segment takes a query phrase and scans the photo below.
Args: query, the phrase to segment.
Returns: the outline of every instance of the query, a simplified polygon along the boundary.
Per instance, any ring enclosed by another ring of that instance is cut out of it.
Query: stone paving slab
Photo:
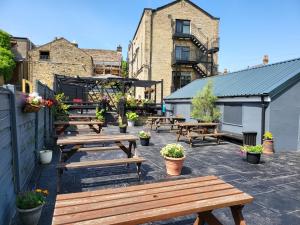
[[[185,178],[198,176],[215,175],[244,191],[254,196],[255,200],[252,204],[246,206],[243,211],[247,224],[254,225],[278,225],[282,224],[289,225],[300,225],[300,152],[277,153],[273,156],[262,156],[262,164],[256,165],[247,164],[239,152],[239,146],[228,142],[223,142],[219,145],[216,145],[214,140],[207,139],[205,142],[197,142],[193,148],[183,141],[179,142],[186,148],[187,157],[180,178]],[[97,169],[95,168],[75,170],[69,170],[63,174],[62,193],[69,193],[108,188],[125,186],[138,184],[135,168],[132,164],[129,168],[122,166],[117,166]],[[142,156],[146,158],[146,162],[142,164],[142,174],[144,183],[174,179],[178,177],[170,177],[166,175],[164,161],[159,152],[161,148],[167,144],[176,142],[175,134],[165,131],[158,133],[152,132],[151,142],[150,146],[143,147],[138,144],[138,148]],[[50,225],[55,202],[56,190],[56,177],[55,164],[57,161],[57,155],[55,154],[52,164],[40,167],[42,168],[37,187],[48,189],[50,192],[47,205],[44,207],[39,225]],[[102,159],[109,159],[127,157],[122,151],[109,151],[111,152],[91,153],[78,153],[71,158],[71,161],[80,161]],[[174,225],[184,225],[193,224],[196,215],[191,215],[184,217],[180,217],[169,220],[149,223],[147,224]],[[223,224],[234,224],[229,209],[221,209],[214,212]],[[108,134],[119,134],[118,127],[111,127],[104,127],[104,132]],[[133,128],[128,128],[129,133],[136,135],[144,127],[135,127]]]

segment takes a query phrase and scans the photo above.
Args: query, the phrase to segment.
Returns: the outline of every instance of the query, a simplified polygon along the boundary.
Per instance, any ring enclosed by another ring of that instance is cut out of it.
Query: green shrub
[[[217,98],[213,93],[213,83],[212,81],[208,81],[207,83],[201,91],[197,93],[197,94],[192,100],[192,110],[191,117],[202,122],[209,122],[218,121],[221,115],[219,110],[216,106],[215,103],[217,99]]]
[[[19,209],[30,209],[35,208],[45,203],[46,201],[46,196],[48,195],[48,191],[46,190],[37,189],[33,191],[30,191],[18,194],[17,198],[16,199],[16,204]]]
[[[126,116],[129,121],[137,121],[139,117],[137,114],[138,113],[132,112],[128,112],[127,111]]]
[[[10,41],[11,38],[9,34],[2,30],[0,30],[0,76],[3,76],[5,81],[9,81],[11,79],[12,75],[14,69],[16,64],[14,59],[14,55],[11,50],[11,46]]]
[[[61,93],[54,96],[55,100],[55,102],[54,107],[51,108],[54,115],[55,120],[59,120],[66,121],[68,120],[68,116],[69,112],[68,113],[69,107],[70,106],[62,102],[66,100],[64,93]]]
[[[142,138],[146,139],[144,138],[150,138],[151,136],[152,135],[148,132],[142,131],[139,132],[139,137]]]
[[[105,110],[103,109],[99,110],[99,107],[96,107],[96,113],[95,111],[96,118],[98,121],[103,122],[105,121]]]
[[[244,145],[246,146],[242,146],[241,149],[242,151],[251,153],[262,154],[263,152],[263,146],[261,145],[252,146]]]
[[[175,158],[180,158],[184,157],[184,153],[185,153],[183,146],[179,144],[170,144],[166,145],[166,146],[162,148],[160,152],[162,156],[166,157]]]

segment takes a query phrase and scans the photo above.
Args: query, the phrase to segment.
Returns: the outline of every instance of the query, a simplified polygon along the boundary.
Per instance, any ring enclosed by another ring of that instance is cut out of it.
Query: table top
[[[96,115],[94,114],[89,114],[91,115],[85,114],[71,114],[67,116],[70,118],[96,118]]]
[[[54,124],[55,126],[60,125],[102,125],[103,123],[104,122],[96,121],[55,121]]]
[[[53,218],[53,225],[64,224],[83,224],[87,225],[92,224],[139,224],[197,213],[209,211],[215,209],[239,205],[244,205],[253,201],[253,197],[243,192],[231,185],[214,176],[201,177],[177,180],[125,187],[84,192],[57,195],[56,200]]]
[[[98,135],[83,135],[69,136],[65,136],[59,137],[57,141],[57,145],[79,144],[101,143],[108,142],[112,142],[131,141],[135,141],[139,139],[137,136],[131,135],[104,135],[100,134]]]
[[[183,123],[178,123],[177,126],[186,127],[200,127],[200,126],[204,127],[207,126],[205,127],[210,126],[216,126],[220,124],[218,123],[206,123],[190,122],[181,122]]]
[[[164,116],[166,117],[160,116],[151,116],[147,118],[150,119],[186,119],[184,117],[170,116]]]

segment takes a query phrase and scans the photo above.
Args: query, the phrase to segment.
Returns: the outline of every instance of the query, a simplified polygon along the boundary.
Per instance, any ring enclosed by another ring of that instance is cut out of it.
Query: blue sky
[[[29,37],[36,44],[43,44],[52,40],[56,36],[62,36],[71,41],[76,40],[81,48],[89,48],[115,49],[118,44],[123,45],[123,54],[126,54],[128,44],[134,33],[144,7],[155,8],[170,2],[170,0],[52,0],[45,1],[39,0],[0,0],[0,28],[5,30],[15,36]],[[300,57],[300,0],[192,0],[199,6],[213,15],[220,18],[220,52],[219,56],[220,72],[225,68],[234,71],[261,63],[264,54],[269,54],[270,63]]]

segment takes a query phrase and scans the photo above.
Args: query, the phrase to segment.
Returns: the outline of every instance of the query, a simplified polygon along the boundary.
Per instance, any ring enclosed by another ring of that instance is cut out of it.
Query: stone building
[[[219,44],[219,19],[211,15],[189,0],[181,0],[172,2],[156,9],[145,8],[144,10],[133,38],[129,45],[128,52],[129,76],[135,78],[146,80],[164,80],[164,96],[168,96],[172,92],[182,87],[195,79],[214,75],[218,73],[217,71]],[[136,90],[136,95],[145,96],[145,90],[141,88]]]
[[[22,79],[28,79],[28,61],[27,63],[28,57],[28,51],[29,51],[35,47],[35,46],[28,38],[24,37],[11,37],[11,49],[15,57],[16,66],[13,72],[13,75],[11,80],[10,83],[18,85],[20,85]]]
[[[70,76],[77,76],[88,77],[103,74],[113,74],[120,75],[122,55],[120,46],[117,51],[94,49],[83,49],[79,48],[77,43],[70,42],[64,38],[55,38],[52,42],[39,46],[29,51],[28,55],[29,71],[29,80],[35,84],[35,80],[39,80],[53,89],[54,75],[56,74]]]

